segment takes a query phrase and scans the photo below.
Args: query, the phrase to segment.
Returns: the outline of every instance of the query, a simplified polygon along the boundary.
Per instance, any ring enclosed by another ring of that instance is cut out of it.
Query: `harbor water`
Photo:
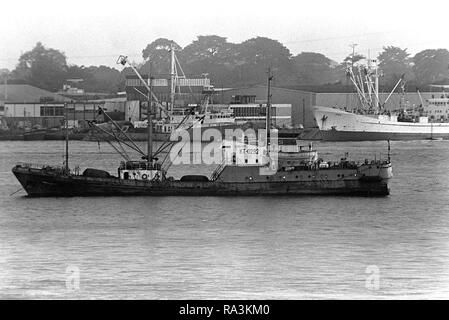
[[[391,196],[378,198],[321,196],[269,197],[146,197],[28,198],[23,191],[15,192],[21,187],[10,171],[16,162],[61,164],[63,160],[64,141],[0,141],[0,298],[49,299],[111,298],[129,299],[385,299],[449,298],[449,141],[395,141],[390,144],[394,176],[390,184]],[[76,141],[70,143],[70,166],[106,168],[114,175],[121,159],[107,143]],[[338,160],[348,151],[350,159],[361,160],[387,155],[387,142],[362,142],[316,143],[319,155],[326,160]],[[189,166],[172,166],[169,172],[176,177],[186,174],[210,174],[214,167],[196,164]]]

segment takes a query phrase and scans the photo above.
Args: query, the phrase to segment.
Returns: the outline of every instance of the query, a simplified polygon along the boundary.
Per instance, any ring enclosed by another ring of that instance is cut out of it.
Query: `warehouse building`
[[[204,89],[210,87],[210,79],[206,78],[192,79],[178,78],[176,84],[176,90],[175,101],[176,105],[186,105],[200,102],[201,101]],[[148,91],[146,87],[138,77],[134,75],[126,76],[125,87],[126,95],[128,101],[148,101]],[[171,85],[169,79],[151,79],[151,84],[152,90],[156,97],[163,105],[167,105],[170,101],[170,91]],[[143,80],[145,81],[146,85],[150,86],[150,81],[147,75],[142,75]]]
[[[9,84],[0,86],[0,116],[2,128],[14,128],[23,129],[60,127],[64,122],[66,115],[72,126],[83,126],[87,120],[96,120],[100,122],[104,121],[103,115],[99,114],[98,109],[100,106],[105,109],[105,101],[75,101],[65,97],[30,85],[22,84]],[[115,107],[124,114],[124,101],[121,107]],[[116,103],[113,104],[109,103],[111,108],[116,106]]]
[[[290,116],[291,120],[290,124],[295,127],[302,125],[305,127],[312,127],[316,126],[311,111],[316,101],[316,93],[275,87],[271,88],[273,106],[279,105],[279,108],[275,108],[274,114],[280,117]],[[234,104],[238,102],[243,104],[253,101],[248,97],[253,96],[256,103],[266,103],[267,99],[267,86],[260,85],[250,87],[225,90],[217,96],[217,100],[224,104],[227,103]],[[288,105],[290,105],[290,110],[288,110]],[[246,96],[245,100],[241,99]]]
[[[261,120],[265,116],[264,105],[267,99],[267,87],[263,85],[259,85],[243,88],[214,90],[208,78],[192,79],[182,79],[178,79],[175,104],[177,106],[186,106],[200,103],[204,97],[205,92],[213,92],[211,104],[216,106],[220,104],[224,107],[230,106],[233,110],[237,120],[256,121]],[[276,87],[272,87],[272,92],[273,116],[278,125],[298,126],[301,125],[312,127],[315,125],[311,111],[316,99],[316,93],[287,89]],[[148,99],[148,91],[137,76],[127,76],[126,81],[126,86],[127,104],[125,112],[125,119],[130,120],[141,118],[142,103]],[[170,80],[166,79],[152,79],[151,83],[153,91],[162,105],[168,107],[170,100]],[[141,76],[149,87],[150,82],[147,75]]]

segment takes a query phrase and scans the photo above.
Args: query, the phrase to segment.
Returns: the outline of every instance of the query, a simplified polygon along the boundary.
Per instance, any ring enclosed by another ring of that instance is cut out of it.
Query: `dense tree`
[[[197,39],[183,49],[182,54],[184,62],[188,64],[199,61],[226,59],[227,55],[233,47],[233,44],[227,42],[226,38],[214,35],[209,35],[207,36],[198,36]]]
[[[275,75],[275,85],[289,85],[295,83],[294,65],[291,59],[291,54],[288,48],[287,48],[278,41],[263,37],[256,37],[243,42],[237,46],[237,51],[234,58],[237,62],[237,68],[239,79],[239,83],[251,84],[260,83],[265,83],[267,75],[267,67],[272,67]]]
[[[227,38],[214,35],[208,35],[206,36],[198,36],[197,39],[183,49],[178,55],[183,66],[184,71],[188,74],[198,77],[206,74],[211,78],[211,82],[218,86],[223,85],[229,85],[233,80],[232,76],[234,71],[235,65],[233,58],[235,50],[235,44],[227,42]]]
[[[170,50],[172,46],[176,52],[181,50],[181,48],[175,41],[164,38],[159,38],[147,45],[147,46],[142,52],[142,56],[144,60],[148,60],[139,68],[144,73],[148,73],[151,64],[151,73],[155,75],[166,75],[170,73]]]
[[[113,93],[123,89],[124,85],[124,77],[118,70],[104,66],[92,66],[88,67],[73,65],[67,65],[67,60],[65,54],[57,49],[47,48],[39,41],[32,50],[26,52],[20,56],[18,64],[8,77],[9,83],[27,83],[34,86],[51,91],[57,91],[62,89],[64,83],[69,79],[82,79],[83,81],[76,85],[90,92],[104,92]]]
[[[93,77],[92,75],[84,65],[80,66],[76,65],[69,65],[67,71],[67,79],[81,79],[83,80],[79,86],[85,88],[84,84],[90,82]]]
[[[96,92],[105,92],[114,93],[123,89],[124,78],[122,74],[116,69],[102,65],[98,67],[96,66],[90,66],[85,70],[92,76],[86,81],[86,86],[89,91]]]
[[[430,84],[435,83],[442,83],[449,80],[449,51],[445,49],[429,49],[420,52],[415,55],[413,59],[414,64],[413,69],[417,80],[420,85]]]
[[[124,83],[125,77],[116,69],[105,66],[88,66],[90,67],[72,65],[68,67],[68,70],[66,76],[69,79],[82,79],[82,81],[76,86],[82,88],[87,92],[94,92],[115,93],[124,89]]]
[[[378,59],[379,63],[379,67],[382,71],[384,75],[380,82],[388,86],[394,86],[399,79],[403,76],[406,80],[410,80],[414,78],[411,62],[407,49],[402,49],[398,47],[390,46],[383,48],[383,51],[379,54]]]
[[[318,53],[310,52],[303,52],[292,58],[295,65],[299,84],[317,85],[329,83],[333,80],[333,61],[322,54]]]
[[[55,91],[62,88],[66,76],[67,68],[68,68],[65,54],[58,50],[44,47],[39,41],[31,51],[26,52],[20,56],[18,65],[13,72],[13,77],[23,79],[35,86],[52,91]]]
[[[358,63],[360,61],[366,59],[366,57],[364,55],[356,53],[348,55],[343,61],[343,65],[344,63],[345,65],[349,63],[354,65]]]
[[[349,81],[349,78],[347,74],[347,70],[348,66],[356,66],[360,62],[367,58],[363,55],[355,52],[350,54],[339,64],[333,66],[330,74],[330,78],[328,83],[333,83],[341,85],[345,85],[346,87],[350,87],[351,85]]]
[[[143,73],[148,73],[149,61],[151,61],[151,70],[154,77],[167,78],[170,72],[170,50],[172,45],[187,77],[201,77],[207,73],[213,86],[240,87],[266,83],[267,68],[271,67],[275,76],[275,85],[292,87],[309,86],[310,90],[319,90],[320,86],[340,88],[351,87],[345,72],[348,65],[360,63],[365,57],[355,52],[349,55],[339,64],[320,53],[303,52],[293,57],[288,48],[278,41],[263,37],[257,37],[238,43],[229,43],[226,38],[215,35],[200,35],[183,49],[175,41],[165,38],[159,38],[147,45],[142,51],[143,61],[134,65]],[[113,93],[123,89],[125,75],[135,74],[126,67],[121,71],[105,66],[87,66],[67,65],[66,55],[58,50],[46,47],[39,41],[33,49],[21,55],[17,66],[8,76],[8,83],[18,83],[22,81],[52,91],[60,90],[67,79],[74,78],[84,79],[79,85],[87,92],[106,92]],[[416,78],[420,85],[449,82],[449,53],[446,49],[426,50],[418,53],[411,59],[407,49],[387,45],[378,57],[384,76],[380,83],[391,87],[405,73],[407,81]],[[0,81],[5,77],[0,75]]]

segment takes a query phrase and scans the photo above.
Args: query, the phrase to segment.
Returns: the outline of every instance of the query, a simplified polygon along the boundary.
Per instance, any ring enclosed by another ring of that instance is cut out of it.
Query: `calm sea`
[[[411,298],[449,298],[449,141],[391,142],[394,178],[391,182],[391,196],[382,198],[322,197],[241,197],[229,198],[209,197],[53,198],[33,199],[25,197],[23,190],[10,197],[20,187],[10,170],[17,161],[62,164],[64,146],[62,141],[14,142],[0,141],[0,298],[51,299],[104,298],[185,299],[242,299]],[[78,142],[70,143],[71,164],[86,167],[103,167],[115,173],[120,159],[106,143]],[[357,143],[316,143],[320,156],[326,159],[338,160],[347,151],[351,158],[360,160],[386,154],[387,146],[385,142]],[[176,178],[185,173],[208,173],[214,168],[195,165],[188,168],[175,166],[170,169]]]

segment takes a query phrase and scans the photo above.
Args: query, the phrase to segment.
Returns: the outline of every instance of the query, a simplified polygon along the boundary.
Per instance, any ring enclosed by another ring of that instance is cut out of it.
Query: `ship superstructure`
[[[158,137],[167,137],[177,129],[183,129],[201,124],[203,128],[215,128],[219,129],[232,128],[236,127],[236,122],[232,110],[229,108],[221,110],[210,110],[209,106],[213,96],[218,91],[211,85],[204,85],[202,89],[202,94],[201,101],[195,104],[181,105],[176,105],[176,96],[181,94],[181,83],[186,82],[190,91],[192,90],[189,84],[175,52],[173,45],[170,50],[170,78],[167,82],[170,86],[170,93],[169,91],[170,101],[166,104],[165,111],[157,118],[153,117],[153,129]],[[147,90],[147,92],[139,92],[147,99],[150,88],[154,80],[150,76],[146,82],[134,66],[129,62],[126,56],[119,57],[119,63],[130,67]],[[134,127],[139,128],[146,128],[148,124],[147,120],[140,120],[133,123]],[[161,108],[164,108],[163,104],[159,102],[155,94],[153,92],[152,97]],[[143,114],[146,114],[147,102],[144,106]],[[204,73],[204,80],[209,80]],[[209,81],[204,82],[209,83]]]

